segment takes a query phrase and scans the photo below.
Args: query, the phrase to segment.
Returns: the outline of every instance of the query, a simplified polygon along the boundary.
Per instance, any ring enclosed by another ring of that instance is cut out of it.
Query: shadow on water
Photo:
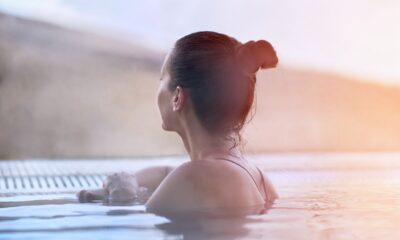
[[[194,211],[157,211],[149,209],[147,210],[126,210],[122,209],[110,210],[106,214],[110,216],[117,216],[143,214],[150,213],[170,220],[153,226],[164,232],[169,236],[175,236],[179,235],[181,239],[235,239],[239,238],[242,239],[252,231],[246,226],[258,222],[266,221],[262,219],[250,218],[250,216],[254,216],[267,214],[273,203],[269,203],[267,204],[258,205],[242,208],[213,208]],[[113,203],[114,206],[119,204]]]
[[[155,227],[163,231],[169,235],[179,235],[185,239],[233,239],[242,238],[246,236],[250,233],[250,229],[245,226],[263,220],[252,219],[248,217],[251,216],[262,215],[267,213],[272,204],[268,204],[264,205],[260,205],[244,208],[228,208],[208,209],[196,211],[165,212],[155,211],[156,215],[162,216],[170,220],[169,222],[154,225]]]

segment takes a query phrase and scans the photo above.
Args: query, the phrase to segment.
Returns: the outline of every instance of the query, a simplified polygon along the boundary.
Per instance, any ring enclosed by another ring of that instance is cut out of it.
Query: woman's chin
[[[161,126],[163,130],[168,131],[169,131],[169,130],[163,122],[162,125],[163,126]]]
[[[168,126],[163,123],[162,125],[162,129],[165,131],[175,131],[175,130]]]

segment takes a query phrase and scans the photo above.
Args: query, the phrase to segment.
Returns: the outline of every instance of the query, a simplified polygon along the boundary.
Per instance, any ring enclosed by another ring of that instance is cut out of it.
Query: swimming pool
[[[43,188],[39,194],[34,190],[18,192],[16,180],[7,183],[8,191],[4,182],[0,184],[0,239],[159,239],[400,239],[400,153],[386,153],[326,154],[277,154],[253,156],[248,158],[258,163],[268,174],[280,196],[266,214],[241,217],[191,218],[175,222],[163,217],[145,212],[144,205],[116,206],[109,206],[100,202],[84,204],[78,204],[72,187],[51,191],[50,182],[45,177],[55,173],[50,166],[57,166],[69,165],[62,170],[74,176],[78,176],[73,167],[79,165],[79,174],[87,176],[93,174],[93,164],[100,179],[107,172],[129,167],[133,170],[162,163],[179,164],[187,159],[183,157],[174,157],[158,159],[140,159],[136,160],[118,159],[95,161],[52,161],[40,160],[19,162],[18,164],[36,165],[35,175],[45,172]],[[15,171],[15,162],[1,162],[0,166],[2,177]],[[89,181],[81,181],[81,184],[96,184],[95,176]],[[73,185],[73,180],[68,184]]]

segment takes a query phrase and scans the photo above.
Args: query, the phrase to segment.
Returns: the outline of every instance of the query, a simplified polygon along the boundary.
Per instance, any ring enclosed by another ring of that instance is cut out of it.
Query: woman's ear
[[[183,89],[179,86],[177,86],[174,92],[173,99],[173,111],[178,111],[182,108],[184,100],[184,94]]]

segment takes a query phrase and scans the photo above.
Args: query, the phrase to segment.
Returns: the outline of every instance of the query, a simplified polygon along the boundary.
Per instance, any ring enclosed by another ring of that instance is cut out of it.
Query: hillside
[[[400,88],[365,81],[350,79],[339,75],[297,70],[277,69],[270,71],[265,71],[260,74],[257,88],[258,102],[253,124],[250,124],[247,130],[249,142],[248,149],[254,151],[281,151],[285,149],[292,151],[391,151],[400,149]]]

